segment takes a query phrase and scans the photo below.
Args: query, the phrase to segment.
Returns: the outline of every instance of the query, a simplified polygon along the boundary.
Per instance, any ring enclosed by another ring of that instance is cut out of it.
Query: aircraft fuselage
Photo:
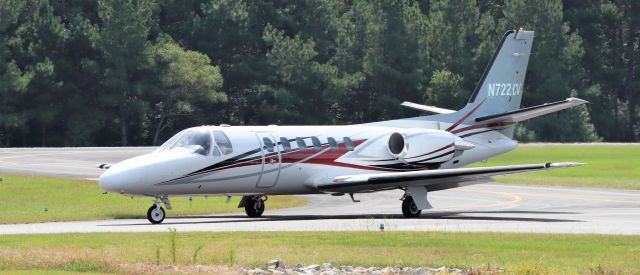
[[[314,182],[341,175],[366,173],[411,171],[460,167],[514,149],[517,143],[496,132],[479,134],[483,137],[478,139],[473,150],[463,151],[455,147],[462,139],[445,130],[404,128],[364,125],[333,126],[205,126],[188,129],[176,135],[178,139],[170,141],[154,152],[118,163],[105,172],[100,181],[101,187],[109,191],[129,195],[157,196],[176,195],[231,195],[254,194],[308,194],[321,192],[314,186]],[[190,131],[208,134],[211,142],[206,152],[195,153],[188,148],[178,147],[176,142]],[[390,148],[390,139],[393,134],[401,136],[404,144],[395,155]],[[216,143],[216,137],[223,133],[231,146]],[[474,140],[472,136],[465,140]]]

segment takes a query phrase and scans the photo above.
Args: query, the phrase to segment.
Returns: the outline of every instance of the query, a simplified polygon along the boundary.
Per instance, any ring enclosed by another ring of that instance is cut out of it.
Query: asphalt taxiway
[[[331,231],[378,230],[382,223],[387,231],[404,230],[412,231],[427,230],[485,232],[583,233],[640,235],[640,191],[606,189],[512,185],[488,183],[430,193],[429,197],[434,209],[424,211],[421,217],[416,219],[403,219],[400,209],[402,190],[355,195],[361,202],[353,203],[348,196],[336,197],[325,195],[308,195],[309,204],[295,208],[276,210],[267,210],[262,218],[248,218],[241,214],[211,215],[172,217],[171,210],[162,225],[152,225],[145,219],[133,219],[0,225],[0,234],[62,233],[81,232],[167,232],[168,228],[174,228],[181,232],[192,231]],[[99,163],[113,163],[126,158],[152,151],[150,147],[138,148],[73,148],[39,149],[0,149],[0,174],[7,173],[54,175],[87,178],[97,178],[102,171],[94,167]],[[142,214],[147,209],[140,209]]]

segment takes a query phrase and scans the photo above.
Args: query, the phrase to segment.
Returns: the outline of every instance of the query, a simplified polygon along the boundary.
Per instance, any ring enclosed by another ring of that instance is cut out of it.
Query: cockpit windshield
[[[169,149],[174,142],[179,139],[179,137],[187,130],[184,130],[174,135],[160,146],[157,150],[157,151],[161,151]]]
[[[172,150],[175,149],[186,149],[190,150],[195,153],[203,155],[208,155],[211,148],[211,137],[210,133],[206,131],[194,130],[189,130],[185,132],[177,134],[176,136],[181,135],[174,144],[168,144]],[[165,144],[173,140],[174,138],[169,139]],[[164,143],[161,148],[165,146]]]

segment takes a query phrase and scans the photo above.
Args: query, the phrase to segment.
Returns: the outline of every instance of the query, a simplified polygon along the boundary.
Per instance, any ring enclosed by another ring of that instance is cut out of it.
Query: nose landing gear
[[[160,202],[164,203],[168,210],[172,209],[171,205],[168,199],[165,195],[161,197],[155,197],[154,202],[154,204],[148,209],[147,214],[147,219],[153,224],[161,224],[164,219],[166,215],[165,214],[165,210],[160,206]]]
[[[147,217],[149,221],[153,224],[159,224],[164,220],[165,216],[165,210],[158,204],[154,204],[148,209],[147,213]]]

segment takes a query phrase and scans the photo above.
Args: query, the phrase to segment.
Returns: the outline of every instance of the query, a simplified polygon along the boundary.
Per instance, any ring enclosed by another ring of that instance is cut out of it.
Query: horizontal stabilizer
[[[475,123],[511,122],[518,122],[555,112],[569,108],[582,105],[589,102],[581,99],[572,97],[565,100],[551,103],[547,103],[540,105],[516,110],[504,113],[475,118]]]
[[[456,111],[437,107],[418,104],[406,101],[402,103],[401,104],[401,105],[407,107],[415,109],[432,113],[441,114],[448,114],[453,113]]]

